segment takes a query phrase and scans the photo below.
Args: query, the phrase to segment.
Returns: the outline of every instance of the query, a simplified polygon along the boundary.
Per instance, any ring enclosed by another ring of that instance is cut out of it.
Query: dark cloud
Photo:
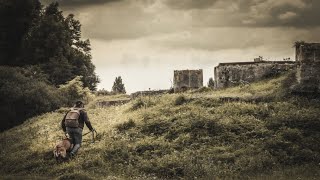
[[[176,9],[204,9],[212,7],[218,0],[166,0],[165,3],[170,7]]]
[[[40,0],[42,3],[46,5],[51,3],[54,2],[58,2],[61,7],[77,7],[82,6],[99,5],[104,4],[112,2],[123,1],[121,0]]]
[[[247,1],[249,9],[242,4],[241,8],[248,10],[248,15],[247,19],[243,21],[243,25],[252,26],[269,27],[280,26],[278,27],[284,26],[295,27],[299,28],[319,26],[320,24],[319,17],[320,19],[320,1],[316,0],[265,0],[263,1],[259,1],[259,3],[252,3],[253,1],[249,2]],[[245,10],[241,9],[242,13]]]
[[[235,26],[272,27],[279,26],[295,27],[299,28],[304,27],[320,26],[319,18],[320,18],[320,0],[162,0],[169,8],[184,11],[197,10],[195,21],[199,21],[202,19],[206,19],[204,26]],[[216,21],[217,17],[224,17],[225,21],[224,22]],[[211,10],[211,12],[207,12],[206,10]],[[201,22],[197,22],[197,24],[201,24]]]
[[[319,26],[320,24],[320,20],[319,22],[320,16],[320,10],[319,12],[320,6],[320,1],[316,0],[313,0],[309,2],[309,8],[308,8],[303,11],[299,12],[298,16],[294,22],[292,24],[298,27],[313,26]]]
[[[200,29],[229,27],[232,28],[275,28],[279,27],[292,28],[304,30],[320,26],[320,11],[320,0],[57,0],[65,14],[73,13],[77,19],[79,19],[82,25],[83,36],[87,38],[101,39],[109,41],[118,40],[131,40],[150,37],[165,34],[178,34],[185,31],[195,33],[192,28]],[[234,46],[232,42],[228,42],[223,45],[219,42],[219,47],[210,40],[203,41],[212,35],[221,34],[220,31],[212,31],[204,37],[191,36],[196,38],[187,39],[181,38],[173,42],[169,40],[163,43],[169,42],[174,46],[184,46],[210,50],[216,50],[220,48],[239,48]],[[249,45],[255,45],[261,41],[255,42],[250,41]],[[245,36],[251,39],[250,35],[242,34],[239,36]],[[228,33],[239,33],[236,30]],[[54,0],[42,0],[49,2]],[[230,37],[228,34],[223,36]],[[202,34],[206,32],[198,32]],[[249,46],[245,43],[244,46]]]

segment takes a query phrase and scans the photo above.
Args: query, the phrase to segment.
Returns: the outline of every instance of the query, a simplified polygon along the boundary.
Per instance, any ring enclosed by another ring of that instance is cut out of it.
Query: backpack
[[[70,127],[74,128],[79,127],[80,110],[81,109],[71,109],[67,114],[65,118],[65,125],[66,127]]]

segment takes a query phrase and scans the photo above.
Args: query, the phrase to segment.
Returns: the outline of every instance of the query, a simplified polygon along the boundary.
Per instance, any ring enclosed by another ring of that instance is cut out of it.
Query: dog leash
[[[94,133],[96,133],[96,137],[98,133],[97,132],[94,128],[93,130],[86,133],[81,136],[86,136],[87,134],[92,133],[92,143],[96,142],[95,141],[95,137]]]

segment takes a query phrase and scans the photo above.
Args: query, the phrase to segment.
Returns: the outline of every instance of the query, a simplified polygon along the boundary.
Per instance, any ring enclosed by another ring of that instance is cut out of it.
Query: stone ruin
[[[164,94],[169,93],[170,90],[150,90],[148,91],[139,91],[135,92],[130,95],[131,99],[134,99],[138,97],[145,96],[151,96],[160,95]]]
[[[122,100],[110,100],[102,101],[98,101],[96,105],[97,107],[102,108],[113,106],[119,106],[127,103],[130,102],[131,99],[126,99]]]
[[[265,61],[260,57],[251,62],[241,62],[225,63],[221,63],[216,67],[214,68],[215,86],[216,89],[224,88],[247,84],[265,79],[266,78],[275,76],[283,72],[295,69],[296,65],[295,61]]]
[[[198,69],[200,70],[175,70],[174,73],[174,79],[173,77],[174,82],[173,89],[174,87],[174,92],[182,92],[191,89],[195,89],[199,88],[203,86],[203,73],[202,69]]]
[[[241,62],[221,63],[216,67],[214,69],[214,85],[216,89],[231,87],[239,85],[243,85],[262,80],[267,78],[274,77],[284,72],[294,70],[298,70],[296,75],[298,84],[294,85],[293,88],[294,92],[311,93],[320,92],[320,43],[309,43],[299,42],[295,44],[296,52],[296,61],[290,61],[290,58],[286,58],[282,61],[266,61],[260,56],[251,62]],[[203,73],[202,68],[198,70],[175,70],[173,80],[173,89],[175,93],[198,88],[203,87]],[[155,95],[167,93],[170,91],[168,90],[161,90],[157,91],[141,91],[131,94],[131,99],[142,95]]]
[[[320,93],[320,43],[313,43],[297,42],[295,45],[296,51],[297,73],[296,75],[298,84],[294,87],[294,91],[302,93]]]
[[[295,69],[297,70],[296,77],[297,83],[295,86],[293,83],[293,91],[299,93],[320,93],[320,43],[315,43],[295,42],[296,57],[296,61],[285,61],[288,59],[284,59],[284,61],[264,61],[261,57],[255,58],[253,62],[243,62],[225,63],[221,63],[214,69],[215,85],[215,89],[225,88],[249,83],[259,81],[266,78],[275,76],[283,72],[289,71]]]

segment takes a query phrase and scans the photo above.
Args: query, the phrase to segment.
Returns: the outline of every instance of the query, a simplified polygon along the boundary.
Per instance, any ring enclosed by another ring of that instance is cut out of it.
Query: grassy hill
[[[252,84],[216,91],[204,88],[194,91],[184,93],[138,98],[125,105],[102,108],[96,106],[96,102],[109,99],[126,99],[126,96],[119,96],[97,97],[86,106],[89,117],[99,134],[95,143],[90,143],[90,136],[85,136],[83,145],[77,157],[68,163],[57,164],[53,158],[52,151],[56,141],[64,137],[59,125],[62,117],[67,109],[62,109],[30,119],[23,124],[0,134],[1,151],[0,158],[0,177],[9,179],[16,178],[45,179],[49,178],[72,179],[169,179],[214,179],[238,178],[273,179],[316,179],[320,174],[320,99],[293,96],[288,94],[288,87],[292,82],[292,75],[285,75],[280,77]],[[84,132],[89,131],[85,127]]]

